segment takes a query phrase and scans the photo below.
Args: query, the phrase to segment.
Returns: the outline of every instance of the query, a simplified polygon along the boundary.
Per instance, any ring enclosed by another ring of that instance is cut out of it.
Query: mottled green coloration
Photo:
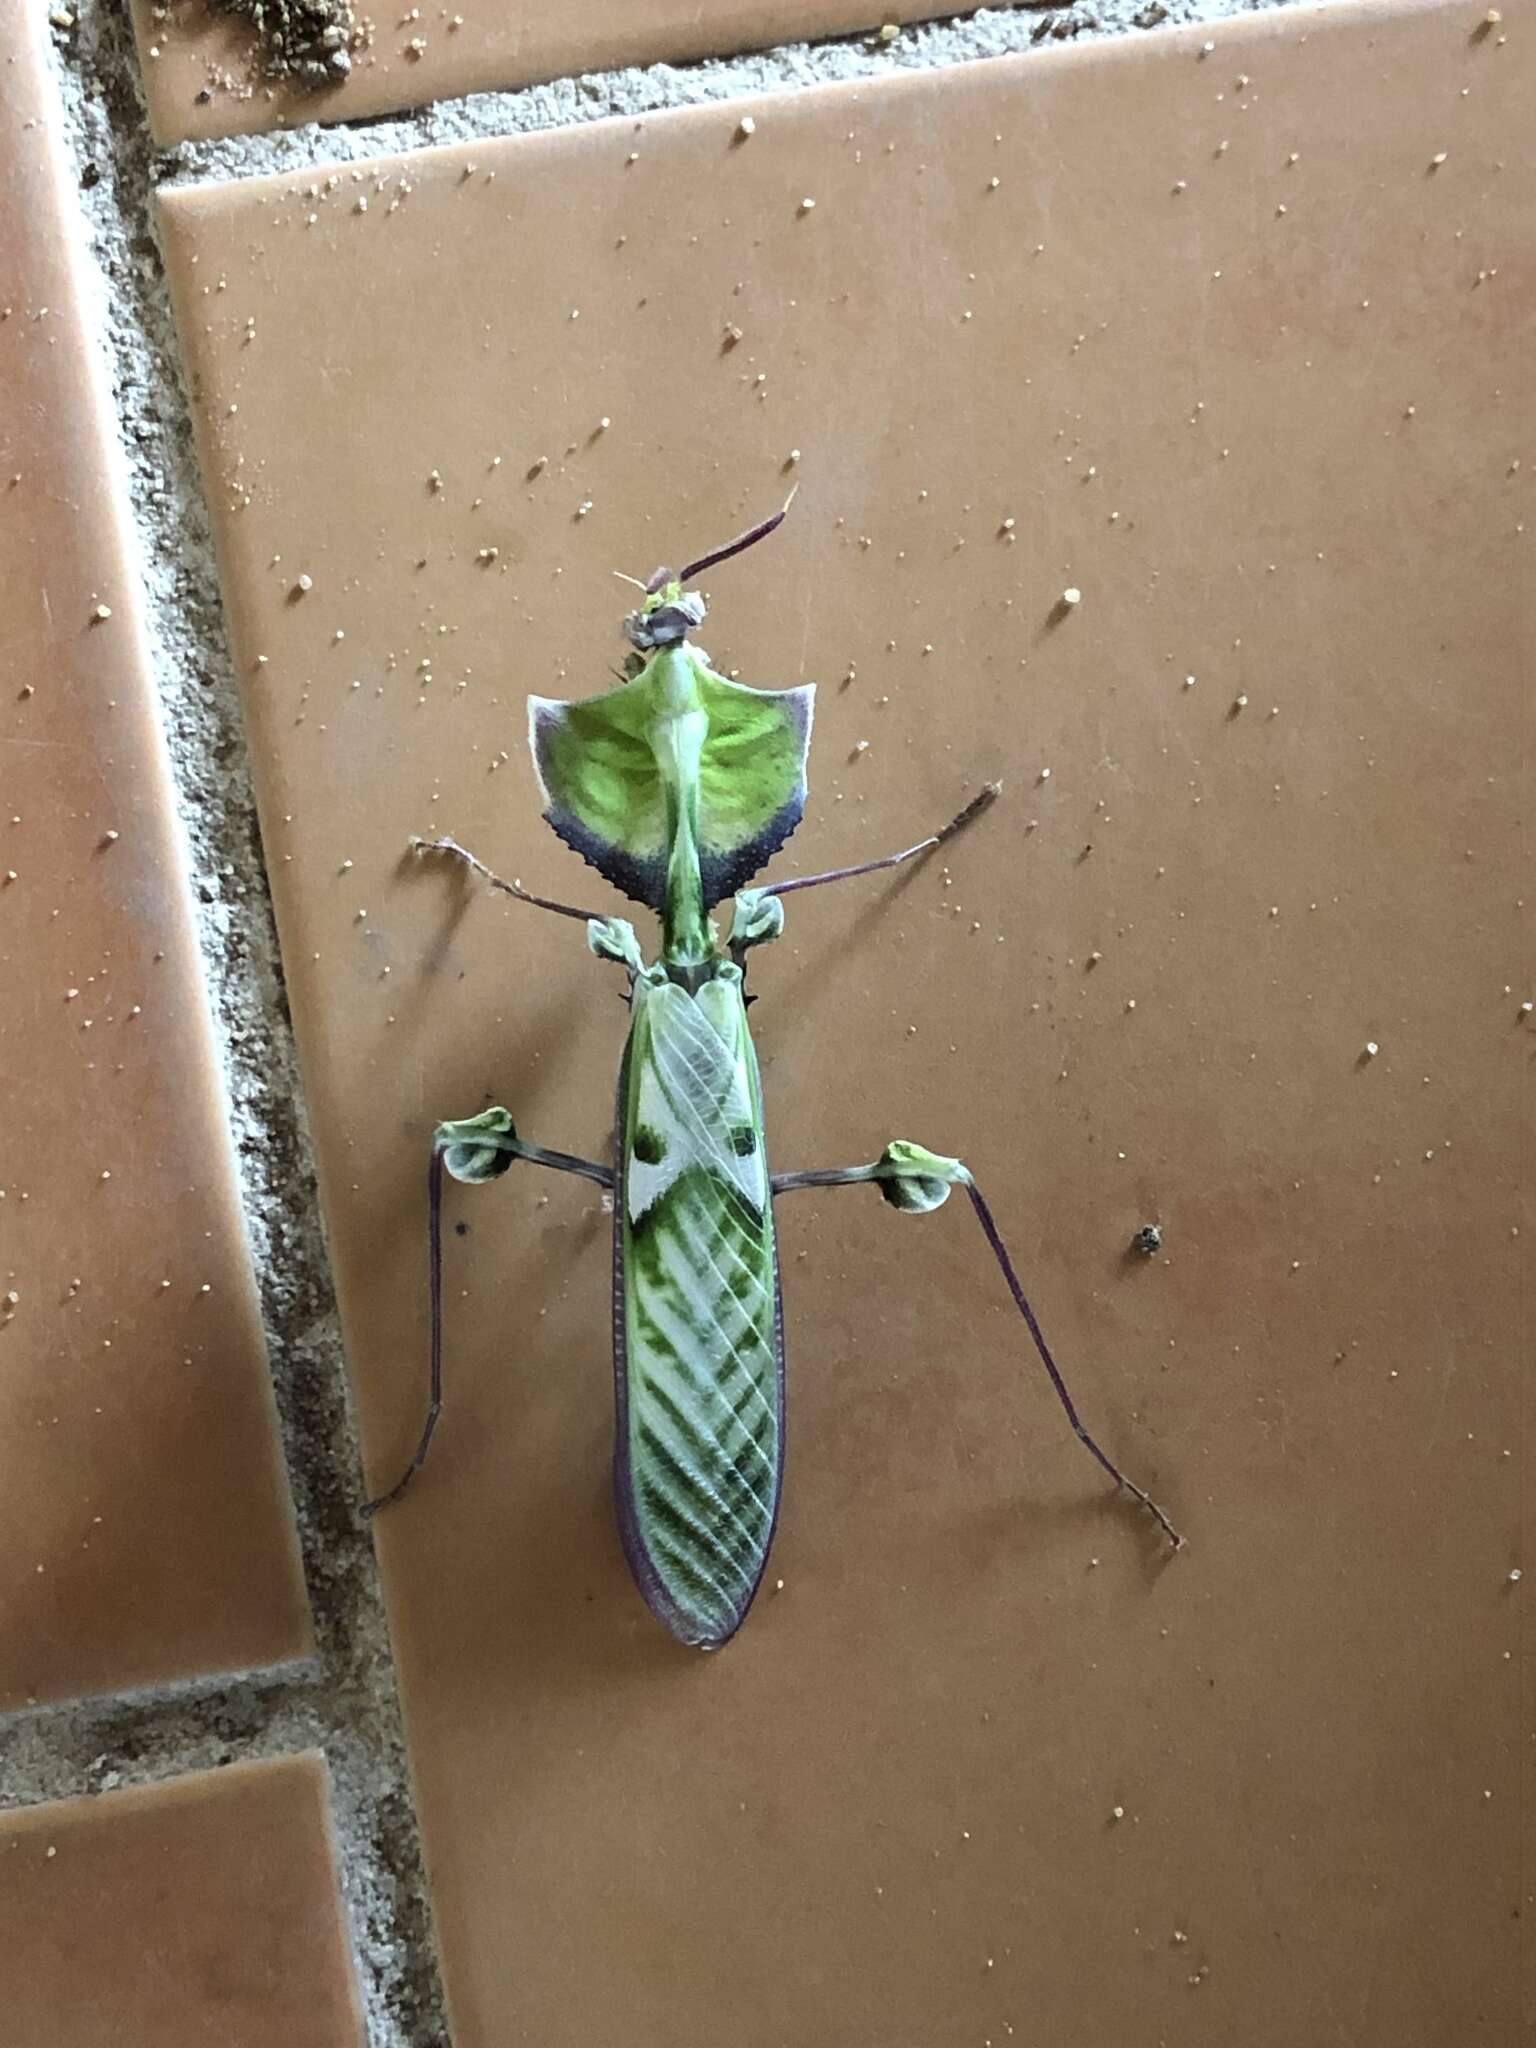
[[[813,692],[809,687],[776,693],[753,690],[716,676],[702,653],[681,642],[656,648],[629,681],[598,697],[573,701],[530,699],[530,740],[546,800],[546,818],[561,837],[625,893],[661,912],[676,936],[666,950],[699,961],[710,951],[703,914],[738,887],[789,837],[803,806]]]
[[[813,688],[765,694],[720,677],[685,637],[704,607],[672,577],[660,577],[627,625],[634,648],[629,679],[609,693],[573,703],[531,700],[530,737],[552,827],[608,878],[662,915],[662,962],[647,968],[623,920],[593,920],[588,940],[600,955],[623,963],[630,978],[632,1019],[621,1084],[616,1229],[616,1490],[621,1530],[639,1586],[658,1617],[684,1642],[715,1646],[738,1627],[760,1580],[776,1520],[782,1463],[782,1351],[777,1267],[759,1085],[738,964],[721,953],[707,912],[754,873],[792,832],[803,807]],[[732,931],[736,948],[771,935],[783,919],[777,908],[756,912],[751,935]]]
[[[631,1016],[618,1093],[618,1160],[615,1168],[520,1140],[505,1109],[437,1127],[429,1183],[431,1230],[431,1393],[426,1424],[406,1474],[366,1512],[400,1497],[425,1458],[442,1405],[442,1178],[495,1179],[517,1159],[584,1176],[614,1192],[615,1491],[621,1538],[639,1589],[656,1617],[684,1644],[717,1648],[739,1628],[764,1573],[777,1517],[783,1471],[784,1347],[772,1199],[791,1188],[873,1183],[893,1208],[922,1215],[963,1188],[1075,1433],[1111,1478],[1148,1508],[1175,1546],[1181,1541],[1161,1509],[1114,1465],[1082,1425],[980,1190],[961,1161],[897,1139],[868,1164],[768,1177],[760,1086],[742,984],[745,955],[782,931],[784,894],[901,865],[944,843],[993,803],[998,785],[986,784],[941,831],[891,855],[749,889],[742,887],[794,830],[803,810],[814,688],[761,693],[718,676],[686,637],[704,619],[704,600],[663,569],[624,624],[634,651],[619,687],[584,701],[530,700],[530,739],[551,827],[610,881],[661,914],[661,959],[648,965],[631,924],[537,895],[497,876],[451,838],[419,843],[424,851],[456,856],[500,890],[556,914],[585,921],[591,951],[626,970]],[[751,546],[783,520],[783,511],[685,570],[698,572]],[[723,948],[708,913],[734,890],[737,899]]]
[[[617,1243],[621,1290],[616,1306],[619,1414],[616,1471],[619,1513],[632,1566],[649,1603],[673,1633],[688,1644],[718,1645],[737,1628],[762,1575],[776,1517],[781,1471],[782,1399],[776,1258],[758,1079],[737,968],[723,961],[696,994],[651,968],[633,983],[633,1018],[622,1087]]]

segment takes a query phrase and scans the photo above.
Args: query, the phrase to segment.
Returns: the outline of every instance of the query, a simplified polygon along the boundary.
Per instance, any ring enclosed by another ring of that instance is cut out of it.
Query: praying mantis
[[[872,1184],[895,1210],[924,1215],[963,1189],[1074,1433],[1112,1480],[1146,1509],[1176,1551],[1183,1540],[1158,1504],[1120,1470],[1083,1425],[981,1191],[962,1161],[897,1138],[868,1164],[770,1175],[766,1162],[762,1094],[744,990],[747,955],[782,932],[786,895],[899,867],[950,841],[992,806],[999,786],[989,783],[942,828],[904,850],[842,868],[746,887],[793,833],[803,813],[815,686],[761,692],[721,677],[688,637],[705,619],[705,601],[687,582],[756,545],[782,523],[784,509],[677,571],[657,569],[623,626],[632,649],[618,686],[583,700],[529,699],[529,738],[549,825],[612,885],[660,915],[660,957],[648,962],[630,921],[551,900],[503,879],[450,837],[414,842],[418,851],[451,859],[518,901],[585,924],[590,951],[625,970],[630,1021],[617,1084],[616,1163],[611,1166],[526,1141],[501,1106],[435,1128],[429,1168],[430,1399],[419,1442],[399,1481],[363,1509],[367,1517],[402,1497],[425,1460],[443,1407],[442,1208],[444,1175],[472,1185],[497,1179],[518,1159],[594,1181],[613,1198],[614,1491],[621,1544],[639,1591],[653,1614],[681,1644],[717,1649],[741,1627],[763,1578],[779,1512],[784,1472],[785,1340],[773,1203],[796,1189]],[[734,898],[723,947],[709,913]]]

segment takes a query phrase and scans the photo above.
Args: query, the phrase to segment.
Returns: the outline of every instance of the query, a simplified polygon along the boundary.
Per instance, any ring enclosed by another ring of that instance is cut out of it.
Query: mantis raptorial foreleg
[[[994,782],[986,785],[942,828],[906,849],[875,859],[802,877],[792,877],[780,882],[762,885],[753,891],[753,895],[777,897],[793,892],[896,867],[943,844],[979,817],[999,797],[1001,784]]]
[[[420,855],[443,854],[459,861],[483,879],[492,887],[521,901],[562,916],[587,922],[604,915],[542,897],[527,890],[517,881],[507,881],[448,835],[432,840],[416,837],[410,842],[412,851]]]
[[[894,853],[852,865],[738,891],[728,943],[732,959],[741,967],[749,950],[776,937],[783,928],[784,913],[780,899],[790,893],[895,868],[942,845],[983,814],[1000,795],[1000,783],[988,783],[943,827],[911,846]]]
[[[402,1475],[390,1490],[364,1503],[361,1512],[366,1519],[402,1497],[426,1459],[443,1406],[442,1201],[444,1172],[472,1185],[497,1178],[518,1159],[585,1178],[610,1191],[616,1179],[612,1169],[595,1161],[538,1146],[517,1137],[509,1112],[496,1106],[470,1119],[440,1124],[434,1133],[428,1179],[430,1334],[428,1410],[418,1443]]]
[[[941,1205],[954,1185],[963,1187],[1076,1436],[1115,1482],[1150,1512],[1177,1550],[1184,1542],[1161,1507],[1114,1464],[1083,1424],[1020,1281],[989,1207],[961,1161],[928,1152],[921,1147],[900,1139],[889,1144],[879,1159],[864,1165],[775,1175],[770,1183],[775,1196],[803,1188],[876,1183],[890,1205],[910,1213],[925,1213]]]

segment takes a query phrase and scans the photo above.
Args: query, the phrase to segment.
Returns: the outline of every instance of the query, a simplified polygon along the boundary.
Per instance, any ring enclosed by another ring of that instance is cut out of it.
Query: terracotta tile
[[[309,1755],[229,1768],[126,1791],[0,1814],[0,1913],[6,1928],[5,2037],[8,2048],[203,2048],[216,2040],[250,2048],[359,2048],[362,2028],[338,1893],[323,1760]]]
[[[7,392],[0,474],[0,632],[6,652],[0,715],[5,781],[0,827],[0,1060],[8,1103],[0,1143],[0,1648],[0,1706],[276,1662],[309,1649],[309,1623],[199,973],[123,517],[120,478],[77,282],[74,210],[44,113],[46,88],[37,10],[16,10],[20,32],[0,77],[0,387]]]
[[[265,76],[252,30],[227,9],[203,0],[130,0],[153,134],[160,143],[352,120],[468,93],[510,89],[605,68],[665,61],[676,63],[770,47],[777,43],[875,30],[867,0],[668,0],[533,0],[484,0],[476,7],[441,6],[376,13],[354,10],[365,21],[344,80],[318,89]],[[878,10],[882,22],[908,25],[949,11],[935,0],[899,0]]]
[[[599,690],[622,655],[614,568],[637,573],[723,538],[802,479],[791,521],[760,553],[712,573],[705,646],[759,685],[821,678],[809,815],[780,873],[905,845],[995,773],[1005,802],[908,881],[801,898],[753,977],[776,1166],[867,1158],[892,1133],[963,1153],[990,1194],[1089,1422],[1188,1525],[1189,1551],[1170,1568],[1067,1431],[967,1215],[901,1220],[854,1192],[784,1202],[791,1459],[771,1593],[713,1659],[671,1646],[627,1581],[608,1500],[607,1222],[595,1190],[528,1168],[450,1205],[448,1413],[418,1492],[379,1524],[458,2048],[524,2040],[888,2044],[1025,2037],[1059,2044],[1507,2038],[1515,2000],[1516,1560],[1521,1183],[1520,634],[1529,601],[1528,23],[1471,39],[1463,11],[1297,13],[1189,35],[762,102],[746,147],[731,108],[597,127],[296,180],[172,193],[164,217],[202,427],[372,1481],[393,1479],[419,1425],[426,1336],[422,1177],[432,1122],[504,1100],[531,1137],[601,1154],[625,1012],[575,931],[405,857],[409,833],[451,831],[531,888],[602,903],[606,892],[543,827],[524,745],[524,695]],[[1127,1249],[1148,1219],[1166,1232],[1158,1261]]]

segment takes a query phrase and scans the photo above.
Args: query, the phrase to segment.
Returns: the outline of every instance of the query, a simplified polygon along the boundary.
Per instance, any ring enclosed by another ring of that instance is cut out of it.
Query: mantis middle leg
[[[404,1471],[391,1489],[365,1502],[360,1512],[366,1520],[402,1497],[425,1462],[443,1406],[442,1201],[444,1172],[471,1185],[498,1178],[518,1159],[586,1178],[611,1191],[616,1180],[612,1169],[592,1160],[538,1146],[518,1138],[507,1110],[497,1107],[465,1120],[440,1124],[434,1133],[428,1178],[430,1326],[428,1410],[418,1443]]]
[[[407,1466],[392,1489],[365,1502],[360,1512],[367,1519],[402,1497],[425,1462],[443,1406],[442,1343],[442,1192],[444,1171],[465,1182],[477,1183],[499,1177],[517,1158],[587,1178],[611,1191],[616,1180],[613,1171],[600,1163],[519,1140],[508,1111],[494,1107],[471,1119],[440,1124],[434,1134],[428,1179],[430,1308],[429,1403],[420,1438]],[[432,840],[416,838],[410,843],[417,854],[442,854],[457,860],[494,888],[538,908],[590,924],[604,922],[601,915],[531,893],[518,882],[505,880],[449,836]]]
[[[1160,1506],[1111,1460],[1084,1425],[1057,1366],[985,1199],[962,1163],[900,1139],[888,1145],[879,1160],[864,1165],[777,1175],[770,1182],[775,1196],[802,1188],[875,1183],[890,1205],[910,1213],[925,1213],[941,1205],[954,1185],[963,1187],[1073,1430],[1107,1474],[1151,1514],[1177,1551],[1184,1541]]]

